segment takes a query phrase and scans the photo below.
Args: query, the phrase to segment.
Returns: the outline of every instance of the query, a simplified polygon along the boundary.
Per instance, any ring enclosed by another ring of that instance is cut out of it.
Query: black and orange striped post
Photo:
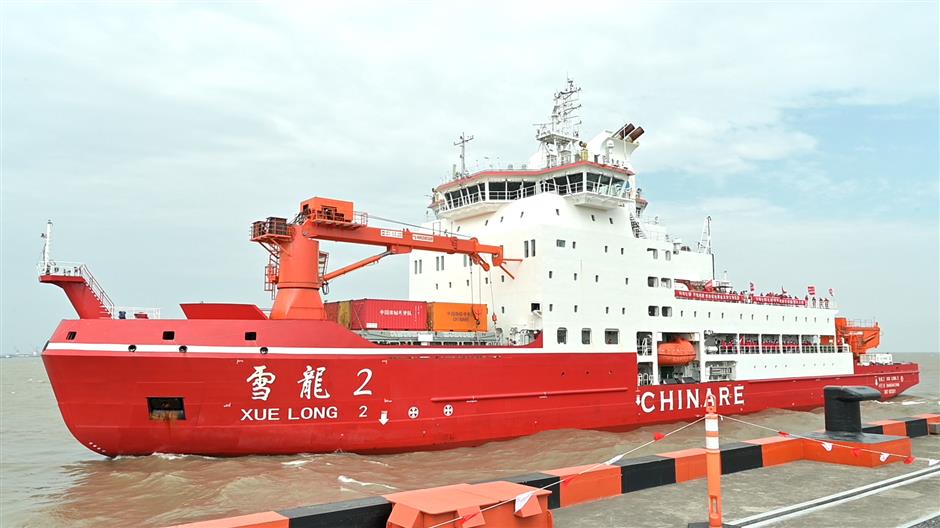
[[[718,424],[719,418],[717,414],[715,398],[710,393],[706,399],[705,432],[706,469],[708,504],[708,523],[690,523],[688,528],[719,528],[723,526],[721,504],[722,500],[720,479],[721,475],[721,457],[719,441],[719,429]]]

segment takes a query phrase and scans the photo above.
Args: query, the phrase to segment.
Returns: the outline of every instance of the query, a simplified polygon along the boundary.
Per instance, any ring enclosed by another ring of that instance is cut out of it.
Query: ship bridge
[[[581,139],[578,96],[580,89],[569,79],[565,88],[556,93],[549,121],[537,124],[536,137],[538,148],[525,164],[508,164],[503,167],[491,167],[472,173],[466,170],[466,146],[474,137],[463,134],[454,145],[460,147],[460,170],[454,169],[453,179],[436,187],[430,207],[439,219],[457,220],[495,211],[507,203],[544,193],[560,195],[574,205],[603,210],[625,207],[639,214],[647,203],[639,195],[630,161],[631,154],[639,145],[637,140],[645,131],[629,122],[616,131],[605,130],[588,140]]]
[[[555,167],[533,170],[508,168],[484,170],[444,184],[435,189],[435,200],[430,206],[438,217],[455,220],[497,210],[502,204],[543,193],[553,193],[563,196],[574,204],[605,210],[624,206],[629,202],[635,202],[637,198],[634,173],[627,168],[601,164],[584,160]]]

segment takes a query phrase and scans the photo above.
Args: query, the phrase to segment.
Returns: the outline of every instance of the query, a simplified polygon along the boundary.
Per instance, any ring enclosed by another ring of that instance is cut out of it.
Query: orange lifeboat
[[[675,366],[686,365],[695,359],[696,355],[694,345],[685,339],[679,338],[667,343],[660,343],[658,346],[658,362],[660,366]]]

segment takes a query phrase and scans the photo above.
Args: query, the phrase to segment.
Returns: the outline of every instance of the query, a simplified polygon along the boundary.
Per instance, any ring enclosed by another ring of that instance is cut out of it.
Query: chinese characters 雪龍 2
[[[267,400],[272,389],[266,385],[273,384],[276,379],[276,375],[270,372],[266,372],[266,365],[254,366],[254,372],[245,380],[251,383],[252,387],[252,399],[257,400]]]
[[[296,382],[302,384],[300,395],[301,398],[311,399],[311,389],[315,399],[329,399],[330,395],[323,386],[323,380],[326,368],[322,366],[314,368],[308,364],[302,378]]]

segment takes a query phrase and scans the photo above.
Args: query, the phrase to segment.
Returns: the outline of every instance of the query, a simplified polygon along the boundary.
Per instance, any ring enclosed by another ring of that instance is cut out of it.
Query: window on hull
[[[619,330],[615,329],[605,329],[605,344],[612,345],[619,344]]]
[[[184,399],[181,397],[147,397],[148,403],[149,416],[151,420],[186,420],[184,405]]]
[[[583,328],[581,332],[581,340],[582,344],[588,345],[591,344],[591,329],[589,328]]]

